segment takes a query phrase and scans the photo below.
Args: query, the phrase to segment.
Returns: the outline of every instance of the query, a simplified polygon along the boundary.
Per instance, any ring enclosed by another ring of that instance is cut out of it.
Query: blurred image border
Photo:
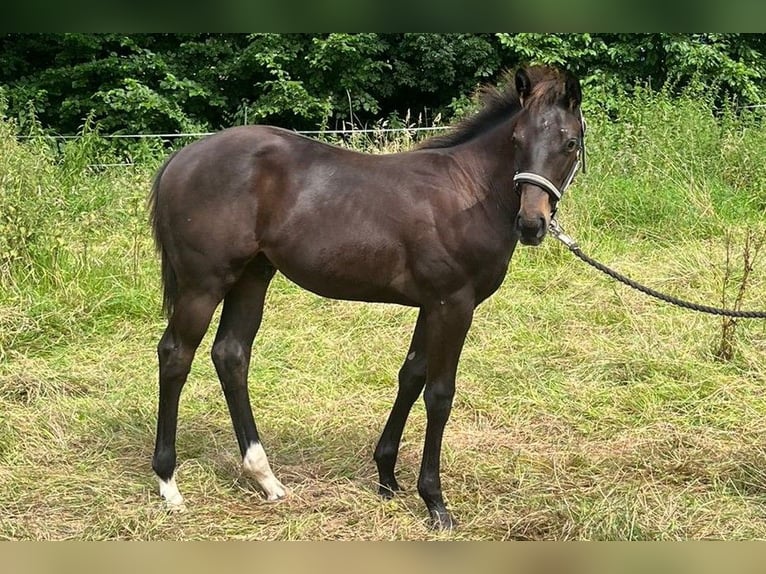
[[[641,574],[657,574],[664,572],[683,574],[754,573],[761,570],[763,545],[755,542],[722,542],[712,541],[676,542],[450,542],[446,535],[443,541],[427,542],[271,542],[245,541],[215,542],[14,542],[2,544],[4,571],[21,574],[70,574],[101,571],[117,574],[164,572],[181,572],[185,574],[252,571],[327,574],[358,572],[381,574],[416,572],[420,574],[488,574],[543,573],[594,574],[600,573]]]

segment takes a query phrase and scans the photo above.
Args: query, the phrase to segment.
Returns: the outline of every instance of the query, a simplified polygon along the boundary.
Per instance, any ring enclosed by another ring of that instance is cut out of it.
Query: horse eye
[[[566,144],[566,150],[570,152],[574,151],[578,147],[579,143],[576,139],[570,139]]]

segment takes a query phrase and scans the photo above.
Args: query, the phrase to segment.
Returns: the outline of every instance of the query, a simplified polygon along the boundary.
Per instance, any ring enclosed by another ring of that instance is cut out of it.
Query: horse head
[[[582,98],[579,80],[568,72],[555,72],[545,69],[547,74],[535,74],[533,69],[529,71],[521,69],[516,72],[515,83],[521,105],[514,127],[512,136],[514,151],[514,178],[515,190],[519,197],[519,209],[515,221],[515,230],[521,243],[527,245],[537,245],[541,243],[555,214],[558,202],[577,171],[584,148],[584,123],[580,107]]]

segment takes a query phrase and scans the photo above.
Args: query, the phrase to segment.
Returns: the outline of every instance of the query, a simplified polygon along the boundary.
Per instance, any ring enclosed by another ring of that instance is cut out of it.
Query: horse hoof
[[[378,493],[380,497],[386,500],[391,500],[399,492],[403,490],[395,481],[393,484],[387,485],[379,485]]]
[[[451,531],[457,527],[457,521],[445,510],[430,510],[431,520],[431,529],[438,531]]]
[[[166,510],[173,513],[181,513],[186,511],[186,506],[184,500],[179,493],[177,496],[168,498],[169,497],[161,496]]]
[[[285,498],[289,494],[289,490],[279,481],[272,475],[271,479],[259,485],[264,495],[265,500],[268,502],[277,502]]]
[[[178,489],[174,474],[170,479],[166,480],[159,479],[159,489],[161,498],[163,499],[168,510],[179,511],[184,511],[185,507],[184,500]]]
[[[171,502],[165,499],[165,508],[168,512],[173,513],[184,513],[186,510],[186,506],[184,502],[179,503]]]
[[[265,500],[270,503],[275,503],[280,501],[286,498],[289,494],[289,490],[281,484],[282,488],[278,490],[273,491],[269,493],[264,493]]]

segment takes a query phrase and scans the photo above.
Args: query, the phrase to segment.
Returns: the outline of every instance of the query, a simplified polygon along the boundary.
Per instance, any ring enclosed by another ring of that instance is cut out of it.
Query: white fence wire
[[[427,127],[379,128],[354,128],[311,130],[291,130],[302,135],[349,135],[373,133],[406,133],[431,132],[449,130],[450,126],[432,126]],[[190,132],[186,133],[160,133],[138,134],[98,134],[101,139],[148,139],[152,138],[163,139],[198,138],[209,136],[217,132]],[[75,140],[84,136],[80,135],[63,135],[46,134],[42,135],[18,135],[17,138],[21,140],[42,137],[57,140]],[[135,165],[132,161],[122,163],[96,164],[89,164],[89,168],[121,167],[119,166],[131,167]]]
[[[315,130],[291,130],[296,133],[304,135],[335,135],[367,133],[414,133],[426,131],[437,131],[450,129],[449,126],[432,126],[430,127],[378,128],[353,128],[337,129]],[[161,133],[139,134],[100,134],[99,137],[106,139],[129,139],[158,138],[167,139],[189,137],[203,137],[211,135],[217,132],[190,132],[188,133]],[[20,135],[16,137],[19,139],[31,139],[41,137],[64,140],[81,138],[81,135]]]

